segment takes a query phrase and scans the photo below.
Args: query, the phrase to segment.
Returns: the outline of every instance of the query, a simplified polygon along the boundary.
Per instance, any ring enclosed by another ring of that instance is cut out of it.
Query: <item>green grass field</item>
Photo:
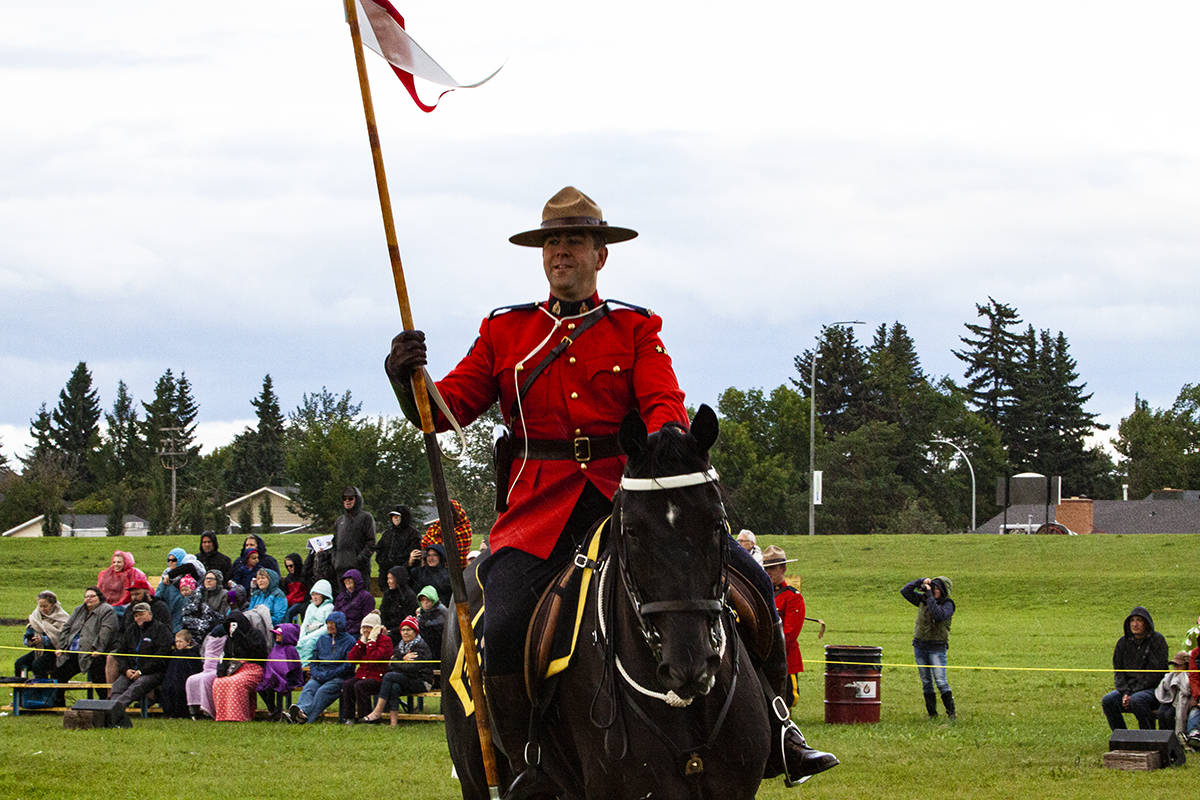
[[[1182,768],[1130,774],[1101,767],[1108,736],[1098,698],[1111,688],[1111,650],[1131,606],[1146,605],[1173,652],[1200,610],[1189,565],[1200,561],[1200,536],[1094,536],[1089,537],[889,536],[763,537],[788,550],[793,582],[800,575],[810,615],[823,618],[829,627],[823,641],[807,628],[800,639],[807,663],[794,715],[813,744],[837,753],[843,765],[792,791],[774,783],[759,790],[761,798],[952,797],[1126,798],[1185,792],[1194,783],[1200,756]],[[133,730],[64,732],[59,716],[24,715],[0,719],[0,798],[139,797],[207,796],[335,798],[381,796],[434,800],[459,797],[439,724],[407,723],[398,728],[197,723],[135,717]],[[950,679],[958,704],[958,723],[927,720],[914,668],[885,665],[881,681],[882,721],[875,725],[826,725],[823,721],[823,644],[882,646],[885,664],[909,665],[914,610],[897,593],[905,581],[936,573],[953,577],[957,606],[950,648]],[[70,610],[111,554],[115,540],[0,540],[0,617],[25,619],[39,589],[54,589]],[[149,575],[160,571],[171,546],[195,547],[195,536],[119,540]],[[271,536],[266,546],[278,558],[304,544],[299,538]],[[21,625],[0,626],[0,646],[19,646]],[[21,650],[0,650],[6,673]]]

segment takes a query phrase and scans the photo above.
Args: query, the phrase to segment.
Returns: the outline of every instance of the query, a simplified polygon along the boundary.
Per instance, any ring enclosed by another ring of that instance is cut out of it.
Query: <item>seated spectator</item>
[[[1102,697],[1102,706],[1111,730],[1126,728],[1123,714],[1132,712],[1142,730],[1154,730],[1158,704],[1154,691],[1167,668],[1168,648],[1164,636],[1155,630],[1149,612],[1143,607],[1139,606],[1134,608],[1124,622],[1124,635],[1118,639],[1113,651],[1114,690]]]
[[[405,505],[401,504],[395,506],[388,515],[390,523],[381,534],[375,549],[375,559],[379,568],[379,585],[382,589],[386,585],[387,575],[396,567],[402,567],[401,583],[408,585],[407,567],[412,551],[420,551],[421,531],[412,519],[411,509]]]
[[[334,568],[332,546],[322,550],[314,550],[312,538],[306,545],[308,552],[303,568],[303,579],[314,586],[318,580],[326,580],[332,585],[341,585],[336,579],[336,572]]]
[[[131,604],[145,603],[149,606],[155,619],[164,625],[170,632],[171,616],[167,604],[155,597],[144,575],[135,578],[133,584],[128,590]],[[127,630],[135,625],[130,615],[126,614],[120,618],[118,633],[113,643],[115,651],[119,651],[119,645],[126,637]],[[109,658],[106,664],[106,682],[113,683],[117,678],[121,669],[117,659]]]
[[[440,602],[437,591],[433,586],[425,586],[418,595],[418,607],[417,618],[422,636],[436,657],[440,657],[444,629],[449,615],[447,607]]]
[[[341,701],[339,721],[348,724],[353,724],[361,717],[367,715],[372,705],[370,697],[378,692],[393,649],[392,642],[385,629],[377,612],[370,612],[362,621],[359,638],[352,647],[346,658],[359,664],[353,676],[344,681],[341,688]]]
[[[1192,705],[1191,689],[1187,674],[1189,655],[1187,651],[1178,651],[1170,662],[1171,671],[1164,675],[1155,690],[1155,695],[1160,704],[1157,711],[1159,730],[1173,729],[1181,742],[1186,742],[1185,730],[1189,709]]]
[[[297,616],[302,618],[304,611],[308,604],[308,596],[311,584],[303,579],[303,561],[298,553],[291,553],[284,559],[284,566],[286,573],[279,582],[279,589],[284,592],[288,605],[285,614],[285,622],[293,622]]]
[[[167,568],[161,573],[160,580],[154,592],[156,598],[165,603],[170,613],[173,622],[181,617],[182,613],[183,601],[176,582],[172,579],[171,574],[173,570],[177,569],[179,562],[187,553],[181,548],[174,548],[167,554]],[[182,577],[183,573],[180,573],[177,579]]]
[[[248,608],[252,609],[260,605],[264,605],[268,608],[271,623],[270,629],[284,621],[287,608],[287,598],[279,587],[279,575],[269,568],[260,568],[256,574]]]
[[[266,642],[243,613],[232,612],[227,621],[228,636],[213,686],[214,719],[218,721],[250,721],[253,717],[255,706],[255,690],[262,678],[267,651]]]
[[[438,593],[440,602],[447,607],[451,602],[451,585],[444,547],[440,544],[431,544],[423,551],[423,561],[409,567],[410,585],[415,589],[433,586]]]
[[[186,699],[192,720],[211,719],[215,716],[212,689],[227,639],[226,623],[222,620],[208,635],[202,642],[201,651],[203,659],[201,671],[188,677],[185,684]]]
[[[115,607],[123,607],[129,604],[130,599],[128,590],[139,576],[143,581],[147,578],[142,571],[136,568],[134,558],[130,552],[116,550],[112,556],[110,567],[100,571],[97,577],[97,586],[101,589],[102,597],[106,604]]]
[[[240,584],[234,584],[227,592],[229,611],[245,611],[248,606],[248,591]]]
[[[205,575],[203,583],[194,593],[187,598],[181,618],[182,628],[190,631],[194,640],[202,643],[212,630],[223,621],[229,609],[227,591],[223,585],[223,576],[218,570],[209,570]]]
[[[59,647],[60,636],[69,616],[53,592],[47,590],[38,594],[35,609],[30,613],[23,639],[25,646],[32,648],[30,652],[18,658],[14,666],[14,675],[21,676],[27,671],[37,678],[46,678],[56,664],[55,650]]]
[[[232,576],[232,563],[229,557],[219,550],[218,538],[215,533],[206,531],[200,537],[200,551],[196,555],[206,572],[210,570],[215,570],[220,572],[222,576]]]
[[[374,598],[366,587],[361,573],[358,569],[351,568],[346,571],[342,583],[344,588],[335,599],[334,609],[345,614],[347,630],[358,630],[364,617],[376,608]]]
[[[756,562],[762,565],[764,556],[762,550],[757,544],[756,535],[748,529],[742,529],[738,534],[736,538],[737,543],[753,557]]]
[[[330,612],[326,625],[327,631],[318,639],[313,658],[310,663],[310,678],[302,690],[297,703],[292,704],[284,713],[283,718],[288,723],[310,723],[316,721],[328,706],[340,697],[342,682],[354,673],[354,666],[346,661],[346,656],[356,641],[355,637],[346,631],[346,617],[341,611]]]
[[[308,666],[318,640],[326,631],[326,622],[333,609],[333,593],[329,581],[320,578],[314,585],[310,594],[310,603],[306,610],[300,629],[300,635],[296,645],[303,666]]]
[[[112,659],[118,666],[118,675],[112,683],[110,698],[126,706],[139,700],[162,683],[169,662],[164,656],[171,654],[173,638],[169,626],[154,618],[150,605],[144,601],[131,605],[129,617],[132,624],[126,626],[120,641],[118,654]]]
[[[271,722],[280,720],[283,710],[282,701],[277,702],[277,695],[300,688],[303,684],[303,671],[295,645],[298,639],[299,627],[292,623],[284,623],[272,631],[274,644],[264,668],[263,676],[257,688],[266,705]]]
[[[1189,710],[1186,726],[1186,741],[1189,748],[1194,751],[1200,751],[1200,646],[1193,646],[1189,652],[1188,665],[1188,676],[1191,699],[1191,706]],[[1186,641],[1190,644],[1195,642],[1189,630],[1189,637]]]
[[[110,651],[118,630],[118,617],[112,606],[103,601],[103,593],[99,587],[91,587],[84,591],[83,603],[74,610],[64,625],[59,638],[59,645],[55,652],[56,660],[51,676],[55,681],[65,682],[82,671],[86,671],[88,680],[94,682],[105,682],[106,653]]]
[[[248,549],[252,548],[256,551],[258,560],[256,567],[265,567],[273,570],[279,575],[280,569],[275,558],[267,554],[265,544],[261,537],[252,533],[244,536],[244,542],[240,557],[235,560],[231,570],[235,572],[240,562],[245,564],[245,556]]]
[[[259,563],[259,552],[253,547],[244,550],[242,556],[235,562],[231,579],[232,584],[230,588],[241,586],[246,592],[248,597],[253,591],[253,582],[260,568],[266,566]]]
[[[417,600],[414,591],[407,583],[407,569],[402,566],[394,566],[387,573],[383,584],[385,588],[380,602],[379,609],[383,625],[387,628],[390,637],[395,641],[399,634],[399,627],[405,618],[414,612],[417,606]]]
[[[184,610],[192,596],[196,593],[198,584],[197,580],[190,575],[185,575],[178,580],[177,588],[179,597],[179,601],[176,607],[172,608],[172,631],[176,632],[182,629],[182,619]],[[156,592],[156,597],[161,593]]]
[[[200,650],[189,630],[182,629],[174,634],[174,648],[170,654],[175,657],[170,659],[159,692],[160,704],[166,716],[176,718],[187,717],[189,713],[186,692],[186,684],[188,679],[202,670]]]
[[[385,709],[390,710],[390,726],[395,727],[398,722],[398,698],[430,691],[434,678],[434,657],[428,645],[420,635],[418,621],[414,616],[407,616],[399,626],[399,635],[387,672],[383,675],[376,705],[372,711],[361,719],[362,724],[379,722]]]

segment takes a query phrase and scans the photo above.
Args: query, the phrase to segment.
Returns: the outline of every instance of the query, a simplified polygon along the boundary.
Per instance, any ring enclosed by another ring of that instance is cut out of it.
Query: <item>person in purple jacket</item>
[[[352,568],[345,571],[343,579],[343,591],[339,593],[334,602],[334,610],[342,612],[346,618],[346,629],[352,631],[358,630],[364,617],[375,609],[375,600],[366,586],[361,572],[357,569]]]

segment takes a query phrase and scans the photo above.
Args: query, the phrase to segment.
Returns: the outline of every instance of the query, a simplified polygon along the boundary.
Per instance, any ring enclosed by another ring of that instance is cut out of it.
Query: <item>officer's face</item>
[[[543,244],[543,265],[552,295],[562,300],[573,301],[586,299],[596,292],[597,274],[603,267],[607,256],[607,248],[603,245],[597,248],[591,235],[583,232],[566,232],[547,236]]]

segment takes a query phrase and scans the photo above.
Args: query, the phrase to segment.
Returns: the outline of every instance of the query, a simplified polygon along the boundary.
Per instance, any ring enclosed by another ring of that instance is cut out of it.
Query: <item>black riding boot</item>
[[[840,764],[835,755],[810,748],[799,728],[790,720],[790,712],[783,698],[788,674],[787,669],[786,650],[781,621],[775,621],[773,644],[770,654],[760,667],[760,673],[764,679],[763,689],[770,711],[772,748],[764,771],[764,777],[771,778],[783,772],[787,786],[804,782],[811,776]]]
[[[524,676],[520,673],[505,675],[484,675],[484,686],[491,718],[491,724],[498,740],[497,744],[507,757],[514,777],[504,796],[507,800],[531,800],[556,797],[560,789],[536,764],[530,768],[525,761],[526,746],[532,709],[525,688]]]
[[[925,704],[927,711],[929,717],[934,718],[938,716],[937,707],[937,695],[934,693],[925,693],[924,696]]]
[[[956,712],[954,699],[951,691],[947,690],[941,694],[942,699],[948,719],[952,721],[956,720]]]

